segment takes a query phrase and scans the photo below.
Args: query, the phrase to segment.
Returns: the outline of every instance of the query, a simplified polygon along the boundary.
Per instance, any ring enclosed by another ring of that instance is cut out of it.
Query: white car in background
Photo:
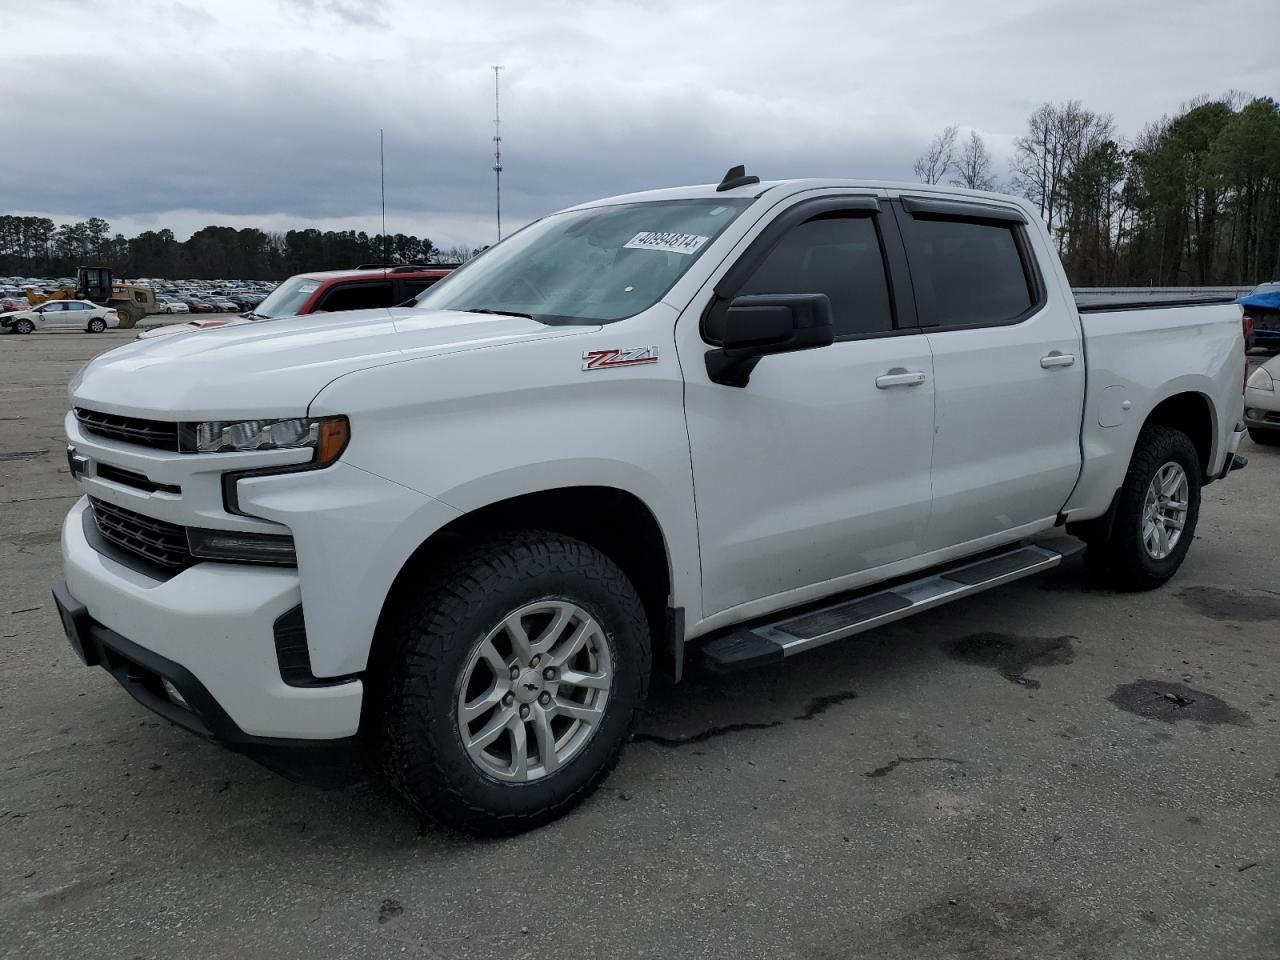
[[[1251,439],[1260,444],[1269,446],[1280,445],[1280,356],[1276,356],[1257,368],[1248,378],[1245,391],[1245,422]]]
[[[119,326],[119,315],[114,308],[100,306],[86,300],[52,300],[30,309],[3,314],[0,318],[0,326],[12,333],[28,334],[37,330],[54,329],[74,329],[97,333]]]
[[[172,299],[163,299],[160,304],[161,309],[160,312],[167,314],[186,314],[190,312],[188,305],[183,301]]]

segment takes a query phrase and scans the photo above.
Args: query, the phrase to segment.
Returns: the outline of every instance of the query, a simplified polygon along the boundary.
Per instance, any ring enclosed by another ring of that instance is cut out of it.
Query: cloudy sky
[[[378,229],[378,128],[386,130],[388,226],[447,244],[493,240],[493,63],[503,63],[504,223],[513,226],[579,200],[652,187],[713,180],[738,161],[765,178],[817,175],[910,179],[912,161],[936,129],[953,122],[985,135],[1004,175],[1010,143],[1038,102],[1074,98],[1113,116],[1127,135],[1194,96],[1232,89],[1280,96],[1280,64],[1272,41],[1250,42],[1276,25],[1275,0],[879,0],[773,0],[482,0],[433,4],[404,0],[0,0],[0,212],[46,214],[60,221],[102,216],[124,233],[170,225],[181,237],[206,224]]]

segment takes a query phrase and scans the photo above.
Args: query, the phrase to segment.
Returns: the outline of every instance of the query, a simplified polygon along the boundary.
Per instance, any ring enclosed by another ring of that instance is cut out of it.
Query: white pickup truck
[[[832,180],[761,182],[735,167],[721,183],[604,199],[542,218],[497,245],[403,308],[299,317],[127,344],[93,360],[70,383],[69,464],[83,491],[62,529],[66,581],[54,590],[70,640],[85,662],[106,667],[145,707],[291,775],[321,770],[331,753],[362,746],[414,806],[442,822],[477,833],[508,833],[550,820],[581,800],[613,767],[656,668],[679,674],[689,656],[716,670],[769,663],[1053,566],[1076,548],[1117,589],[1155,588],[1176,572],[1194,538],[1202,486],[1238,468],[1245,358],[1240,307],[1208,304],[1078,312],[1048,233],[1032,207],[1017,198],[941,187]]]

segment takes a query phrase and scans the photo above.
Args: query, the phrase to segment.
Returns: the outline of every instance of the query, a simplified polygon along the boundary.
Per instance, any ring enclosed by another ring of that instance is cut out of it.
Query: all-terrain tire
[[[1179,568],[1194,538],[1201,498],[1201,469],[1198,451],[1188,435],[1169,426],[1156,425],[1145,428],[1139,436],[1121,491],[1110,535],[1105,539],[1090,540],[1085,561],[1101,580],[1116,589],[1134,591],[1154,589],[1168,581]],[[1188,484],[1187,510],[1181,534],[1169,555],[1160,559],[1154,558],[1144,544],[1143,525],[1146,494],[1157,472],[1168,463],[1177,463],[1184,470]]]
[[[402,590],[378,632],[370,696],[377,698],[367,719],[384,775],[417,810],[441,824],[478,835],[508,835],[536,827],[562,815],[590,794],[613,768],[647,694],[651,665],[649,629],[639,594],[613,560],[584,542],[550,531],[524,530],[495,535],[463,550],[418,589]],[[613,669],[612,684],[600,723],[582,749],[555,772],[527,782],[506,782],[487,775],[465,750],[458,722],[459,691],[466,666],[482,640],[514,611],[527,604],[546,599],[567,600],[587,611],[601,627]]]

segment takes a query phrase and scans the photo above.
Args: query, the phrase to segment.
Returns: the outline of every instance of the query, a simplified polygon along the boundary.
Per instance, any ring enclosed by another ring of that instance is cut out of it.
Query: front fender
[[[457,510],[431,497],[340,461],[326,469],[240,479],[237,489],[240,507],[245,512],[284,524],[292,531],[297,552],[300,590],[313,673],[318,677],[339,676],[363,671],[384,601],[396,576],[419,545],[460,514]]]
[[[342,460],[447,505],[461,514],[522,495],[570,487],[606,487],[628,492],[646,505],[658,523],[667,545],[674,605],[686,607],[692,620],[700,613],[700,585],[692,468],[683,405],[683,382],[673,343],[674,310],[660,303],[645,313],[603,328],[589,328],[559,337],[473,349],[355,372],[332,382],[311,402],[311,415],[343,414],[349,418],[352,438]],[[592,350],[654,346],[652,362],[606,370],[584,370],[584,355]]]

